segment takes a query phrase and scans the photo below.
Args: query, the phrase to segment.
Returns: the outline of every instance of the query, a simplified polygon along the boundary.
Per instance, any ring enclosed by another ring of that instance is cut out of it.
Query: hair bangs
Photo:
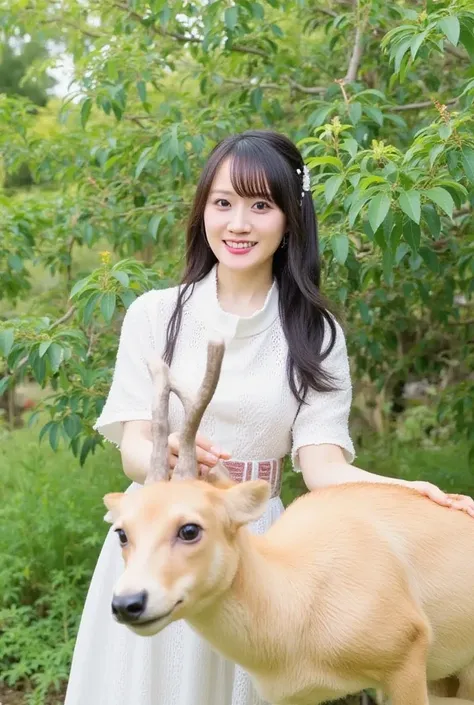
[[[231,155],[230,174],[232,185],[238,195],[245,198],[261,198],[279,204],[280,199],[279,196],[280,190],[277,184],[273,183],[270,175],[276,171],[267,164],[269,158],[262,154],[256,154],[254,149],[251,151],[239,151]]]

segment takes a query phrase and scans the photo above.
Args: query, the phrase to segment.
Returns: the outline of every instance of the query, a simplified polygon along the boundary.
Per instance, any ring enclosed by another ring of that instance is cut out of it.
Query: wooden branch
[[[73,316],[76,311],[76,306],[72,306],[64,315],[55,321],[50,325],[50,330],[66,322]]]
[[[405,111],[422,109],[426,108],[435,107],[433,101],[421,101],[412,103],[395,106],[391,106],[387,109],[391,112],[398,112]],[[453,105],[457,103],[458,99],[456,98],[444,102],[445,105]]]
[[[110,36],[109,34],[96,32],[90,29],[87,29],[82,26],[64,18],[65,17],[57,18],[52,19],[45,19],[40,21],[40,25],[53,24],[58,24],[58,23],[62,26],[67,26],[78,31],[82,34],[90,38],[99,39]]]
[[[332,10],[324,8],[318,7],[319,8],[314,8],[314,11],[328,16],[334,18],[338,16],[338,15],[339,14]]]
[[[320,86],[314,87],[307,87],[300,84],[288,77],[287,79],[292,86],[294,88],[300,92],[308,94],[324,94],[328,88]]]
[[[360,26],[357,26],[352,54],[350,60],[347,72],[345,78],[345,82],[351,82],[356,80],[362,55],[363,45],[363,36],[362,31]]]
[[[460,49],[456,47],[449,44],[444,47],[445,51],[450,54],[461,60],[465,61],[469,61],[469,57],[467,53]]]
[[[127,5],[114,1],[113,6],[122,11],[127,13],[142,25],[150,29],[156,34],[172,38],[184,43],[190,42],[193,43],[202,43],[203,39],[200,37],[195,37],[191,35],[187,35],[176,32],[169,32],[158,26],[154,25],[148,25],[142,16],[138,13],[132,10]],[[264,51],[255,47],[248,47],[238,44],[236,44],[231,46],[231,51],[257,55],[265,58],[269,58],[269,55]]]

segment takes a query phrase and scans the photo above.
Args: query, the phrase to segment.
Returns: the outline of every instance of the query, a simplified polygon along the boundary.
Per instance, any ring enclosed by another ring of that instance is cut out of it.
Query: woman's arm
[[[124,422],[122,439],[120,449],[123,470],[126,476],[132,481],[140,484],[144,483],[149,466],[152,452],[151,427],[151,422],[142,420]]]
[[[398,484],[408,486],[413,488],[442,506],[448,506],[462,510],[474,517],[474,502],[472,498],[461,495],[453,495],[447,494],[431,483],[422,481],[411,481],[374,474],[349,464],[345,459],[342,449],[338,446],[329,444],[301,446],[298,453],[300,465],[305,483],[309,490],[316,490],[326,486],[351,482],[364,482]]]

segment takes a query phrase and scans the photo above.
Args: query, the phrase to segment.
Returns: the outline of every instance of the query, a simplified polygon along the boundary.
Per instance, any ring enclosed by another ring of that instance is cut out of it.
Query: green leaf
[[[75,438],[81,432],[82,426],[80,418],[77,414],[72,414],[67,416],[63,420],[63,426],[66,433],[69,437],[71,439]]]
[[[4,357],[8,357],[13,345],[14,341],[14,333],[13,329],[4,329],[0,331],[0,351]]]
[[[439,237],[441,230],[441,221],[437,211],[433,205],[429,203],[422,205],[422,214],[425,221],[432,236],[436,239]]]
[[[62,347],[58,344],[53,342],[49,347],[47,352],[51,365],[53,373],[57,372],[64,358],[64,351]]]
[[[21,259],[18,255],[14,254],[9,254],[7,259],[8,265],[13,271],[18,272],[22,271],[23,267],[23,263]]]
[[[469,28],[466,22],[461,28],[460,36],[460,40],[463,45],[468,53],[471,61],[474,63],[474,32],[471,25]]]
[[[461,152],[462,152],[462,163],[466,176],[471,183],[474,183],[474,149],[463,145]]]
[[[406,221],[403,228],[403,236],[405,240],[408,244],[413,252],[416,253],[420,245],[421,237],[421,231],[419,225],[411,220]]]
[[[427,247],[421,247],[420,250],[420,254],[423,259],[430,270],[435,273],[439,273],[440,269],[440,264],[437,256],[435,252],[431,249]]]
[[[230,31],[233,31],[237,27],[238,21],[238,7],[235,5],[226,9],[224,19],[226,28]]]
[[[90,277],[85,277],[76,282],[72,288],[70,293],[69,298],[73,298],[75,296],[79,293],[86,287],[90,280]]]
[[[371,106],[365,105],[363,109],[365,114],[373,121],[380,126],[383,126],[384,121],[384,117],[382,111],[378,108]]]
[[[262,104],[263,98],[263,93],[262,89],[258,86],[251,92],[250,97],[250,102],[254,110],[257,112],[260,110]]]
[[[393,284],[393,253],[389,249],[385,249],[383,253],[383,272],[386,283],[390,286]]]
[[[89,118],[91,112],[92,106],[92,98],[86,98],[83,102],[81,106],[80,116],[82,127],[85,128]]]
[[[59,433],[59,424],[55,422],[53,422],[49,430],[49,439],[50,445],[54,452],[55,451],[56,451],[58,447],[59,437],[58,439]]]
[[[348,113],[349,111],[349,116],[351,121],[354,126],[359,122],[362,116],[362,106],[359,102],[349,103]]]
[[[8,387],[9,381],[11,377],[11,375],[7,375],[0,379],[0,395],[3,395],[6,391]]]
[[[325,198],[328,205],[332,201],[340,187],[343,182],[344,178],[342,175],[334,175],[327,180],[325,184]]]
[[[368,219],[374,233],[376,232],[378,228],[384,220],[389,210],[391,202],[390,197],[384,192],[378,194],[371,200],[368,211]]]
[[[429,155],[430,167],[433,167],[433,165],[437,158],[445,149],[445,145],[443,144],[438,144],[432,148]]]
[[[410,250],[410,246],[406,243],[400,243],[397,248],[396,251],[394,261],[395,259],[395,264],[398,266],[402,260]]]
[[[39,348],[39,356],[42,358],[47,351],[52,343],[52,341],[44,341],[40,343]]]
[[[135,178],[139,177],[151,157],[151,152],[154,147],[147,147],[142,151],[138,160],[137,165],[135,171]]]
[[[402,191],[399,197],[399,203],[401,208],[406,215],[418,225],[420,221],[421,209],[420,192],[416,190],[410,190],[408,191]]]
[[[253,16],[257,19],[259,20],[263,20],[264,18],[264,8],[261,4],[256,2],[252,2],[251,4],[252,12]]]
[[[156,241],[158,231],[163,217],[162,213],[153,215],[148,224],[148,231],[154,240]]]
[[[455,46],[458,44],[460,35],[460,22],[456,16],[448,16],[439,21],[438,25],[440,29],[445,35],[450,42]]]
[[[100,307],[103,317],[108,324],[111,320],[115,311],[116,303],[116,297],[114,293],[110,292],[105,292],[102,297],[100,303]]]
[[[146,83],[142,80],[140,80],[136,82],[137,92],[142,103],[145,103],[147,99],[147,92]]]
[[[452,133],[452,129],[450,125],[448,124],[444,124],[439,127],[438,132],[440,136],[443,140],[447,140],[451,135]]]
[[[347,235],[343,234],[339,234],[331,237],[331,245],[333,253],[335,258],[340,264],[344,264],[347,258],[349,250],[349,239]]]
[[[426,197],[435,203],[451,218],[453,213],[454,206],[454,202],[452,197],[449,192],[444,189],[440,187],[435,187],[425,192]]]
[[[111,271],[111,275],[124,287],[127,288],[129,285],[129,277],[127,273],[123,271],[119,270],[113,270],[115,271]]]
[[[425,30],[425,31],[415,36],[410,45],[411,55],[413,62],[415,59],[417,54],[420,47],[423,43],[429,31]]]

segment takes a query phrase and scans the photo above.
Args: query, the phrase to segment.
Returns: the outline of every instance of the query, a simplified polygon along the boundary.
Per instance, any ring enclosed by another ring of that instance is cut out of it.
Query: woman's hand
[[[409,486],[412,487],[437,503],[443,506],[451,507],[458,510],[464,511],[472,517],[474,517],[474,500],[470,497],[463,495],[446,493],[432,483],[421,481],[414,481],[405,483]]]
[[[219,460],[228,460],[232,456],[227,452],[213,445],[213,442],[197,433],[196,440],[196,452],[198,467],[198,474],[205,477],[209,471],[216,465]],[[174,469],[178,460],[179,450],[179,433],[173,433],[168,436],[169,457],[170,467]]]

